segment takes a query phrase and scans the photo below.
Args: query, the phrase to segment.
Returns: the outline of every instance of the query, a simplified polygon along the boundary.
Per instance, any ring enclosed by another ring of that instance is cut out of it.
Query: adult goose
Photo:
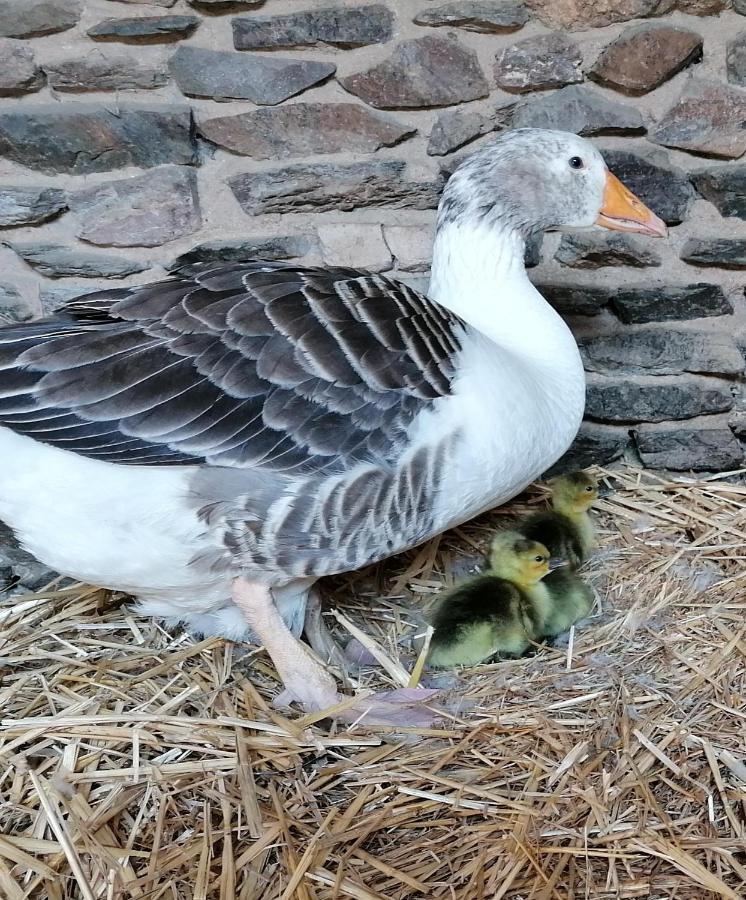
[[[608,172],[601,155],[589,142],[568,133],[523,129],[505,133],[467,158],[450,178],[440,202],[428,297],[390,278],[344,268],[311,268],[264,262],[198,266],[155,284],[100,291],[72,301],[50,319],[0,328],[0,515],[32,555],[76,579],[134,594],[141,612],[183,621],[197,631],[241,639],[251,630],[267,648],[287,691],[308,710],[321,710],[339,701],[333,677],[298,639],[311,586],[320,576],[352,570],[399,552],[516,495],[567,449],[577,431],[584,409],[584,374],[571,332],[527,279],[523,261],[526,239],[537,231],[600,227],[663,236],[666,226]]]

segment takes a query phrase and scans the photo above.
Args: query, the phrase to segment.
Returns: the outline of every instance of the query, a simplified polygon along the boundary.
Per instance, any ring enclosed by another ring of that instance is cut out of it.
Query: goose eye
[[[585,491],[587,492],[591,492],[593,491],[593,487],[589,485],[585,487]]]
[[[574,156],[569,159],[569,164],[571,168],[576,169],[582,169],[584,166],[583,160],[579,156]]]
[[[535,560],[537,563],[541,563],[545,561],[543,556],[539,555],[538,554],[535,558]]]

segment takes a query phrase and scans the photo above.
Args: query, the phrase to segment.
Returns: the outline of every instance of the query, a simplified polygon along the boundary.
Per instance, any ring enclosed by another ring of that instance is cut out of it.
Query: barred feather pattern
[[[354,270],[305,268],[275,263],[198,264],[160,283],[101,291],[68,303],[54,318],[0,329],[0,425],[36,440],[92,458],[121,465],[194,466],[193,495],[209,529],[221,535],[223,563],[284,577],[344,571],[411,545],[432,528],[427,513],[452,435],[445,435],[437,445],[412,449],[407,433],[416,416],[449,394],[464,325],[456,316],[400,282]]]

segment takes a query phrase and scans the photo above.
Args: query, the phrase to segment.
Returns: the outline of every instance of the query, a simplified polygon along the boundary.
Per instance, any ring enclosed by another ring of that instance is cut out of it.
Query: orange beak
[[[649,209],[611,173],[607,169],[603,203],[596,224],[611,230],[639,233],[657,237],[667,237],[667,228],[664,222]]]

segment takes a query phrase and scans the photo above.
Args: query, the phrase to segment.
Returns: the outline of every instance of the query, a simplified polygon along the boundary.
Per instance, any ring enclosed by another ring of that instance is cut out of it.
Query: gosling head
[[[520,233],[525,239],[534,233],[552,230],[570,230],[599,226],[603,228],[661,237],[667,234],[666,225],[609,171],[600,152],[587,140],[569,132],[529,128],[505,131],[464,160],[448,181],[439,206],[438,229],[451,224],[470,226],[482,224]]]
[[[530,587],[536,584],[552,570],[564,564],[562,561],[550,558],[550,553],[543,544],[525,538],[517,532],[505,531],[498,534],[493,540],[490,553],[490,568],[493,574],[524,587]]]
[[[552,493],[552,505],[556,511],[572,516],[580,515],[587,512],[599,497],[599,487],[597,479],[585,471],[577,471],[558,476],[550,481],[550,485]]]

